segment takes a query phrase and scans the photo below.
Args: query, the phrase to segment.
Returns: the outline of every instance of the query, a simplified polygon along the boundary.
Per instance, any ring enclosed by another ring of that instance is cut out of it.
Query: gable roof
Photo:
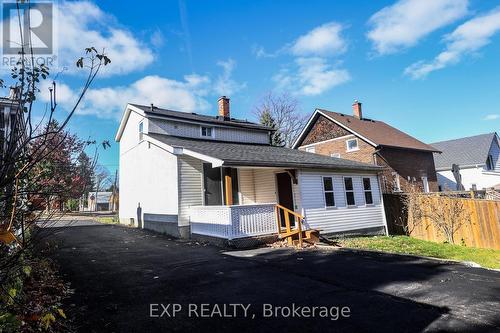
[[[434,152],[440,152],[436,148],[424,143],[409,135],[389,125],[384,122],[365,118],[359,119],[352,116],[326,110],[322,109],[316,109],[308,124],[294,144],[293,148],[298,147],[305,138],[309,130],[312,126],[316,118],[322,115],[374,146],[383,146]]]
[[[293,149],[268,145],[237,143],[214,141],[209,141],[198,139],[185,138],[155,134],[147,134],[146,138],[150,137],[173,148],[173,151],[180,148],[198,154],[193,156],[199,158],[204,156],[216,160],[220,161],[219,165],[230,166],[275,167],[288,168],[312,168],[345,170],[381,171],[381,167],[370,164],[315,154]]]
[[[451,140],[432,143],[432,145],[441,150],[443,154],[435,154],[434,157],[435,165],[436,169],[451,169],[453,163],[462,166],[485,165],[488,154],[494,139],[498,138],[497,134],[494,132]]]
[[[115,141],[119,142],[131,111],[133,111],[145,117],[151,117],[177,120],[182,121],[201,123],[206,123],[216,125],[243,128],[255,130],[270,131],[275,131],[274,129],[263,125],[243,120],[233,118],[225,119],[215,116],[204,115],[200,114],[183,112],[160,108],[154,106],[152,111],[150,106],[128,103],[125,108],[117,133],[115,137]]]
[[[172,118],[176,118],[182,120],[201,122],[221,125],[246,128],[260,130],[273,131],[273,129],[269,127],[259,124],[235,118],[225,119],[215,116],[205,115],[201,114],[184,112],[167,109],[159,108],[155,106],[151,111],[151,106],[147,106],[135,104],[129,104],[142,110],[146,115],[157,116]]]

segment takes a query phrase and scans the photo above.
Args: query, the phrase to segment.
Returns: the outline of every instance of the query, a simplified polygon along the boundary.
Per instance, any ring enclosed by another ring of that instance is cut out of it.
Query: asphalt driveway
[[[428,331],[491,332],[500,330],[500,273],[456,264],[418,258],[358,251],[321,249],[297,251],[285,249],[275,250],[225,251],[215,247],[191,242],[174,240],[162,235],[114,225],[103,225],[87,221],[46,229],[54,233],[50,238],[58,246],[51,254],[59,264],[64,277],[70,282],[76,293],[66,303],[67,312],[74,317],[80,332],[145,332],[168,331],[245,332],[249,331],[270,332],[312,331],[331,332],[415,332]]]

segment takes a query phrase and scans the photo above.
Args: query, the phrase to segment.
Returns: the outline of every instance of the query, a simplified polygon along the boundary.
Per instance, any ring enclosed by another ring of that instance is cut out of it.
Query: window
[[[486,163],[487,170],[493,170],[494,168],[493,159],[492,155],[488,155],[488,157]]]
[[[306,147],[306,152],[315,153],[315,147],[313,146],[309,147]]]
[[[340,153],[333,153],[332,152],[331,157],[340,158],[341,157]]]
[[[139,124],[139,140],[143,140],[144,125],[142,121]]]
[[[363,185],[365,198],[365,202],[367,205],[372,204],[373,204],[373,197],[371,187],[371,183],[370,178],[363,178]]]
[[[206,127],[202,126],[201,129],[201,136],[204,137],[213,137],[213,132],[214,132],[212,127]]]
[[[352,177],[344,177],[344,183],[346,198],[347,206],[355,206],[355,201],[353,185],[353,181]]]
[[[325,205],[327,207],[333,207],[335,206],[335,202],[333,188],[333,181],[332,177],[323,177],[323,185],[324,189]]]
[[[349,139],[351,140],[347,140],[346,143],[347,150],[348,152],[353,151],[359,150],[358,144],[358,140],[356,139]]]
[[[423,187],[424,192],[426,193],[430,192],[429,187],[428,179],[429,178],[425,177],[420,178],[422,179]]]

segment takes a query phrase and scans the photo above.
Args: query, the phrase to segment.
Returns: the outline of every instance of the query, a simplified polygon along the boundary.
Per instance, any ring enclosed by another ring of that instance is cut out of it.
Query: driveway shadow
[[[470,295],[479,295],[492,306],[497,304],[498,296],[490,294],[498,284],[498,275],[469,269],[469,273],[456,265],[450,265],[408,257],[376,255],[372,253],[341,251],[273,251],[244,257],[224,254],[223,250],[195,242],[175,240],[168,237],[135,229],[111,225],[61,228],[51,236],[51,241],[58,243],[58,249],[52,253],[66,279],[70,282],[76,293],[65,303],[71,315],[75,316],[79,331],[88,332],[184,331],[293,332],[319,331],[324,332],[403,332],[444,331],[482,332],[495,329],[498,324],[488,311],[469,321],[457,315],[467,304],[476,306],[476,299]],[[335,320],[331,317],[299,318],[279,314],[275,317],[264,317],[263,304],[271,304],[275,310],[278,306],[300,306],[349,307],[351,315]],[[249,317],[244,318],[242,312],[235,318],[201,318],[187,311],[190,303],[198,305],[250,304]],[[174,317],[150,317],[151,304],[166,304],[181,303],[183,310]],[[445,299],[454,293],[468,301],[457,305],[454,298]]]

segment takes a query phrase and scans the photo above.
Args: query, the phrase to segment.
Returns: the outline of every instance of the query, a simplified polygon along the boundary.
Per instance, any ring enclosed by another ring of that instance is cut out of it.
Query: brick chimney
[[[353,116],[358,119],[362,119],[362,103],[357,100],[356,99],[352,105],[353,111]]]
[[[229,119],[230,117],[230,99],[225,96],[221,96],[218,100],[218,116],[225,119]]]

